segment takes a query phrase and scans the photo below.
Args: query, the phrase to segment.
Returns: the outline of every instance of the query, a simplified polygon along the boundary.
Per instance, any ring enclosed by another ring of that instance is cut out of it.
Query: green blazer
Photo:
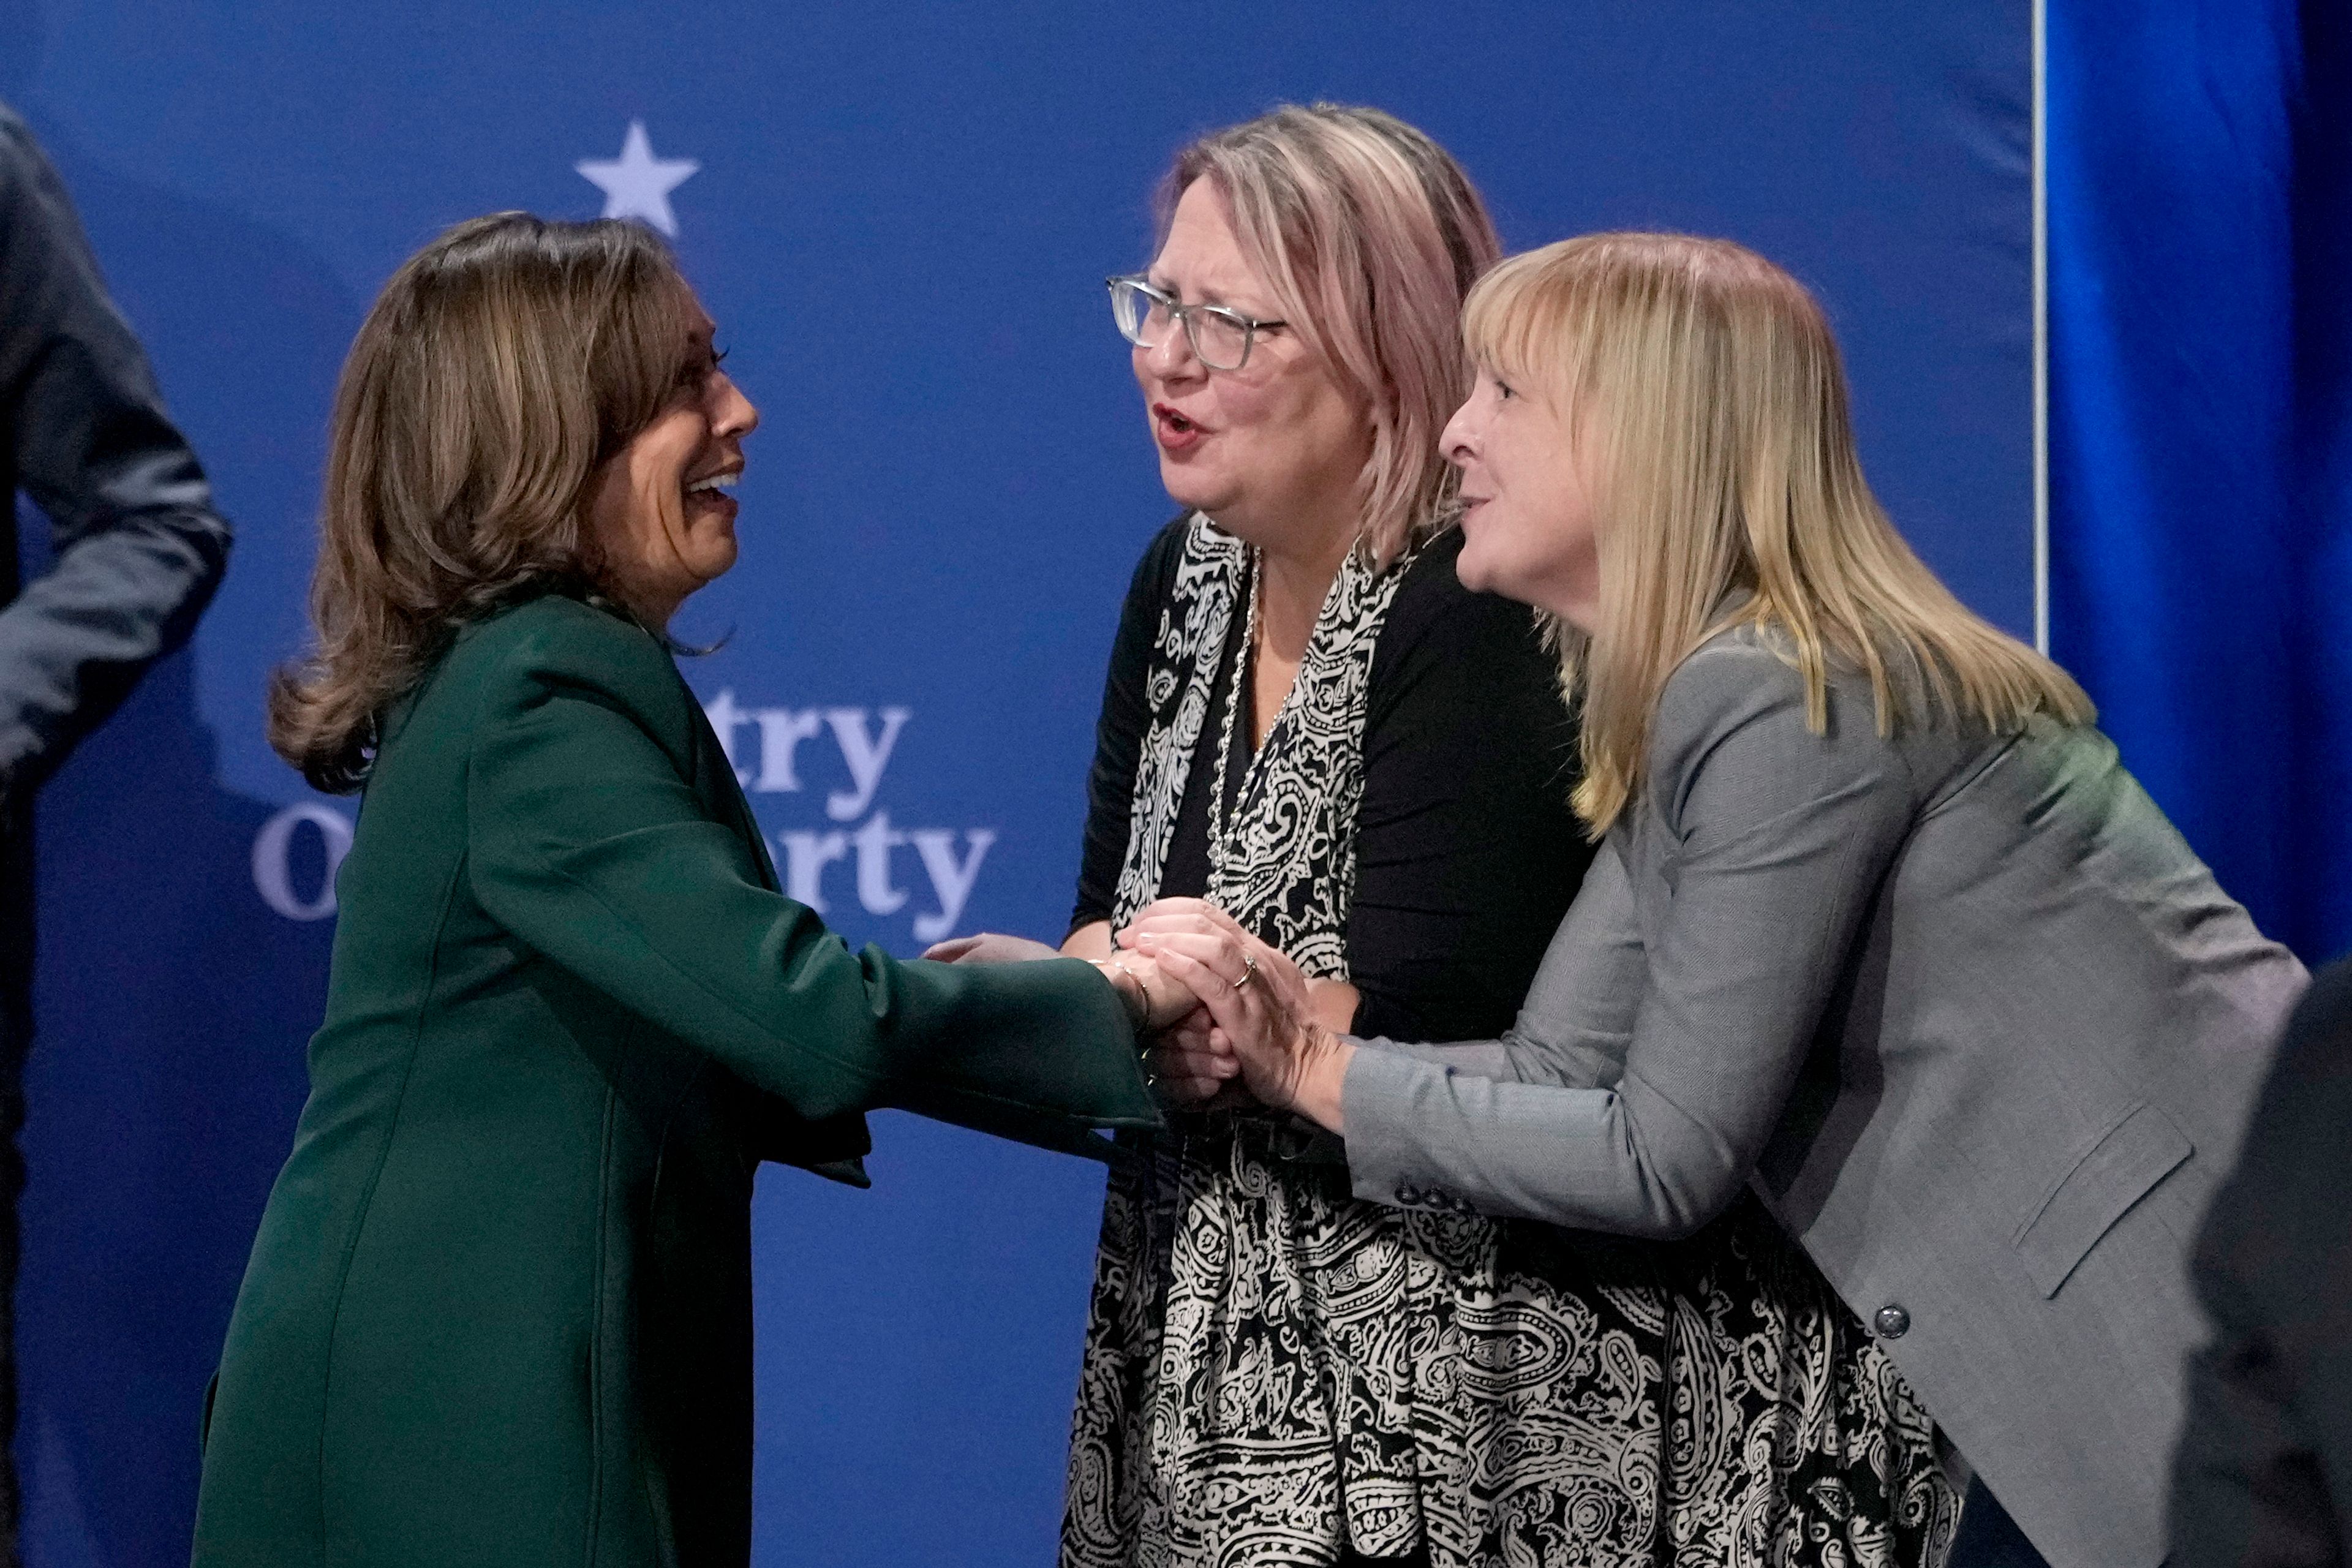
[[[583,602],[550,595],[470,626],[389,721],[337,888],[340,908],[326,1019],[310,1046],[310,1094],[256,1239],[209,1405],[194,1562],[213,1565],[551,1568],[740,1565],[749,1559],[752,1411],[749,1198],[757,1161],[776,1158],[863,1184],[864,1109],[890,1105],[1065,1147],[1089,1128],[1157,1125],[1122,1005],[1098,973],[1077,961],[961,968],[856,952],[785,896],[730,764],[665,649],[637,625]]]

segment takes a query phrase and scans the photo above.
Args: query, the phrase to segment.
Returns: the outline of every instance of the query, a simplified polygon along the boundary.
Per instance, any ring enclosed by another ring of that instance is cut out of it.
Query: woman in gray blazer
[[[1237,1076],[1262,1100],[1344,1134],[1354,1193],[1395,1206],[1463,1210],[1653,1237],[1687,1235],[1750,1186],[1885,1345],[1958,1453],[2055,1568],[2152,1568],[2164,1556],[2162,1482],[2182,1403],[2183,1357],[2202,1334],[2183,1264],[2200,1214],[2233,1158],[2272,1039],[2307,978],[2297,961],[2258,931],[2124,769],[2071,678],[1964,608],[1897,536],[1862,478],[1835,343],[1817,303],[1785,272],[1731,243],[1629,233],[1571,239],[1506,262],[1469,299],[1465,328],[1481,374],[1444,439],[1463,475],[1463,582],[1532,603],[1552,623],[1585,724],[1577,809],[1602,847],[1513,1030],[1496,1041],[1422,1047],[1336,1036],[1314,1023],[1290,966],[1205,904],[1168,901],[1125,937],[1195,987],[1215,1022],[1160,1048],[1157,1069],[1177,1092],[1205,1094]]]

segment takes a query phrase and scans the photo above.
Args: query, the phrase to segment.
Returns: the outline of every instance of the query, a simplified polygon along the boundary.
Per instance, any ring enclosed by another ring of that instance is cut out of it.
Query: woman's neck
[[[1332,584],[1354,541],[1354,531],[1330,528],[1311,538],[1286,538],[1278,545],[1261,545],[1258,619],[1263,646],[1277,658],[1295,665],[1303,656]]]
[[[657,637],[667,637],[668,625],[682,605],[683,598],[661,595],[633,594],[607,588],[607,595],[626,609],[636,621]]]

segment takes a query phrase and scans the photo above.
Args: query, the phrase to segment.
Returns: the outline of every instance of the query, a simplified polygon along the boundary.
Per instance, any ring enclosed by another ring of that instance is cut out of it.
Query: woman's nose
[[[1470,405],[1466,403],[1456,410],[1442,432],[1439,444],[1442,455],[1451,463],[1458,466],[1468,460],[1475,451],[1468,417]]]
[[[1180,322],[1170,321],[1158,342],[1150,347],[1139,349],[1146,369],[1158,379],[1173,381],[1196,378],[1205,374],[1205,369],[1192,351],[1188,333]]]
[[[716,406],[713,413],[712,426],[714,435],[721,437],[740,437],[751,433],[759,425],[759,415],[755,406],[735,384],[722,371],[715,379]]]

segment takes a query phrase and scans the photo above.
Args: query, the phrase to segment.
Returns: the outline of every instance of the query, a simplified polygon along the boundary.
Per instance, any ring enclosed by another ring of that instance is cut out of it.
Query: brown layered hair
[[[1284,106],[1256,119],[1213,132],[1182,150],[1162,184],[1158,201],[1162,241],[1179,199],[1195,181],[1206,179],[1224,201],[1243,252],[1270,286],[1280,315],[1370,414],[1373,447],[1359,481],[1362,548],[1382,564],[1443,524],[1455,476],[1438,449],[1438,436],[1470,385],[1458,326],[1461,305],[1474,282],[1500,256],[1500,246],[1482,200],[1454,159],[1427,135],[1381,110],[1319,103]]]
[[[1472,357],[1544,400],[1561,418],[1587,467],[1601,571],[1601,601],[1591,637],[1554,619],[1566,690],[1581,706],[1583,769],[1573,803],[1592,833],[1605,831],[1640,791],[1651,720],[1667,680],[1685,658],[1727,624],[1752,623],[1804,679],[1810,728],[1826,730],[1828,660],[1867,672],[1881,735],[1901,724],[1961,717],[2011,731],[2039,711],[2069,724],[2091,721],[2092,703],[2063,668],[1969,611],[1909,548],[1871,491],[1858,458],[1840,353],[1822,309],[1796,279],[1754,252],[1729,241],[1665,234],[1612,233],[1565,240],[1507,260],[1478,283],[1465,310],[1464,332]]]
[[[552,588],[594,593],[600,575],[584,508],[593,472],[650,423],[692,377],[699,309],[661,239],[639,224],[614,220],[566,224],[509,212],[457,225],[401,266],[373,306],[346,359],[336,395],[320,514],[320,545],[309,597],[316,643],[306,657],[274,672],[268,693],[268,742],[318,789],[344,793],[364,783],[383,710],[415,686],[460,626],[507,602]]]

